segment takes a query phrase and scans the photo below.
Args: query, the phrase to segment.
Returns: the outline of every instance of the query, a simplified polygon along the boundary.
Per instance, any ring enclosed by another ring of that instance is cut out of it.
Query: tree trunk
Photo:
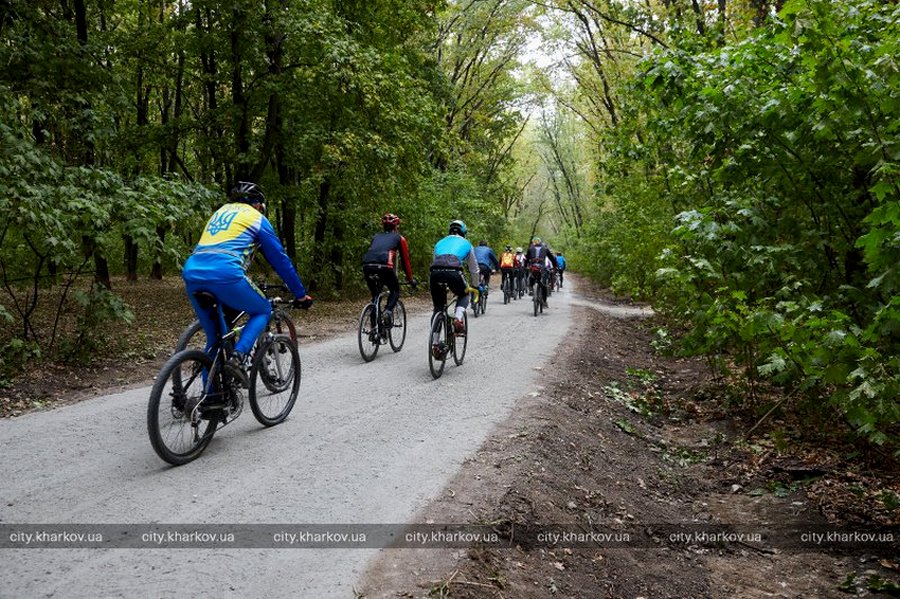
[[[138,280],[137,268],[138,266],[138,246],[131,236],[125,235],[124,240],[125,248],[124,252],[125,258],[125,266],[127,281],[134,282]]]
[[[335,291],[342,291],[344,287],[343,267],[344,249],[344,239],[345,231],[343,211],[346,206],[346,201],[344,197],[338,196],[336,204],[335,216],[338,218],[332,218],[332,243],[330,255],[330,265],[334,273],[335,287]]]
[[[157,280],[162,280],[163,276],[163,271],[160,253],[157,253],[150,274],[151,278]],[[167,229],[165,225],[157,225],[156,229],[161,245],[165,240]]]
[[[327,176],[320,184],[318,198],[318,209],[316,223],[314,231],[314,247],[319,248],[324,248],[328,221],[328,216],[331,184],[330,180]],[[322,283],[322,277],[324,270],[324,265],[316,264],[318,270],[314,272],[311,284],[311,289],[317,289]]]
[[[235,180],[245,180],[251,177],[251,167],[248,161],[250,148],[250,133],[249,112],[244,90],[242,74],[242,25],[246,17],[246,12],[238,8],[239,4],[235,2],[232,14],[232,20],[230,33],[231,63],[231,81],[232,103],[240,117],[234,132],[237,155],[235,167]]]

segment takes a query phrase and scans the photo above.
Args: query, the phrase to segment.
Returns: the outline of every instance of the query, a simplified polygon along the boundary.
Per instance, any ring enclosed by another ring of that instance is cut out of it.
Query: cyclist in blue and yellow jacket
[[[217,210],[207,223],[197,246],[185,263],[182,273],[188,297],[207,336],[207,352],[216,339],[215,312],[201,307],[193,293],[201,291],[211,293],[225,306],[248,313],[248,320],[235,347],[234,362],[246,373],[249,363],[249,353],[257,337],[264,331],[271,314],[271,303],[246,274],[254,252],[258,247],[295,296],[294,307],[308,308],[312,301],[265,214],[265,198],[260,188],[254,183],[238,182],[231,192],[230,201]],[[220,321],[221,330],[224,330],[224,321]]]
[[[430,268],[430,277],[429,286],[432,294],[434,313],[441,312],[446,302],[446,296],[440,285],[444,283],[457,298],[454,327],[459,334],[465,332],[463,317],[469,302],[467,290],[468,285],[463,274],[464,263],[468,268],[473,286],[477,286],[479,279],[479,269],[473,246],[465,237],[467,233],[466,225],[461,220],[453,220],[449,226],[449,234],[435,244],[433,262]]]

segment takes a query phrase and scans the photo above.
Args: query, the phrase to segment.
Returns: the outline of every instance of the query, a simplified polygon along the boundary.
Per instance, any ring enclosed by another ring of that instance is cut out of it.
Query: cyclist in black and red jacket
[[[418,283],[413,277],[407,241],[399,232],[398,228],[401,221],[397,215],[390,213],[386,213],[381,220],[384,230],[373,237],[370,247],[363,257],[363,273],[374,302],[384,285],[389,291],[385,312],[385,317],[388,323],[392,323],[392,313],[400,297],[399,281],[397,276],[398,262],[402,262],[407,281],[415,288]]]

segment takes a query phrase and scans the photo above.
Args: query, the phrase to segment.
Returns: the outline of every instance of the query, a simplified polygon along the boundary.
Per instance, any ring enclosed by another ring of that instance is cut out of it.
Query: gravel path
[[[299,401],[288,421],[271,429],[260,428],[248,410],[236,422],[220,431],[199,461],[172,469],[156,458],[147,439],[145,416],[149,387],[93,399],[61,409],[0,421],[0,442],[4,458],[0,464],[0,560],[0,597],[118,597],[122,596],[351,597],[358,578],[378,548],[276,548],[262,544],[252,548],[122,548],[22,549],[22,538],[11,539],[16,524],[133,524],[142,531],[151,523],[195,525],[252,524],[371,524],[407,522],[442,489],[463,461],[476,450],[495,425],[509,416],[519,398],[537,389],[539,370],[570,329],[572,284],[550,298],[550,308],[536,319],[527,298],[504,306],[499,293],[493,294],[486,316],[470,320],[469,348],[463,367],[448,365],[443,377],[435,382],[428,372],[426,349],[428,315],[411,317],[405,349],[397,355],[383,348],[373,363],[364,364],[357,351],[355,333],[300,349],[304,374]]]

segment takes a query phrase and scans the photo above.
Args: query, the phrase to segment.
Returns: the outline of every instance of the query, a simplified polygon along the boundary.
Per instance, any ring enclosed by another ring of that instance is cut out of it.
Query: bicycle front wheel
[[[149,437],[154,450],[163,460],[173,465],[181,465],[196,459],[211,441],[219,420],[220,412],[215,410],[205,412],[203,403],[218,403],[213,396],[218,394],[208,392],[215,386],[207,381],[215,381],[219,376],[208,374],[212,366],[212,360],[204,351],[189,349],[176,353],[165,364],[158,375],[150,395],[147,420]]]
[[[373,304],[368,303],[361,312],[358,329],[358,344],[361,355],[365,362],[369,362],[373,360],[377,354],[379,347],[378,329],[375,317],[375,308]]]
[[[429,369],[434,379],[439,378],[443,372],[449,348],[448,340],[447,319],[444,313],[441,312],[433,314],[428,347]]]
[[[392,325],[388,330],[389,341],[391,347],[394,352],[399,352],[402,348],[405,341],[406,333],[406,314],[405,307],[402,301],[398,300],[397,304],[393,311],[393,320]]]
[[[287,335],[295,345],[298,345],[298,338],[295,324],[289,315],[284,310],[279,310],[274,316],[274,332],[279,335]]]
[[[468,330],[467,313],[463,313],[463,322],[465,326],[465,332],[461,334],[454,333],[455,337],[453,344],[453,351],[454,361],[457,366],[462,364],[466,353]]]
[[[301,364],[297,348],[288,335],[274,335],[261,343],[255,354],[250,375],[249,402],[253,413],[257,420],[265,426],[273,426],[285,421],[296,401],[301,379]]]

